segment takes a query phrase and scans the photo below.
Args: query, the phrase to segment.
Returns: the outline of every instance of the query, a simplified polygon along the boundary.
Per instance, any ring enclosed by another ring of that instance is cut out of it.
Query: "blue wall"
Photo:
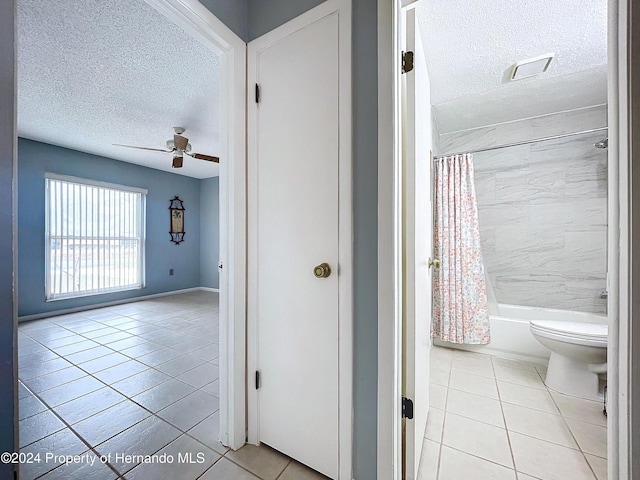
[[[323,0],[248,0],[248,15],[247,19],[248,27],[248,40],[251,41],[307,11],[325,1]]]
[[[352,29],[353,139],[353,208],[354,230],[354,443],[353,447],[354,467],[354,479],[375,479],[377,475],[377,462],[378,316],[378,169],[378,110],[377,97],[378,93],[377,34],[377,0],[352,0]]]
[[[18,236],[19,292],[18,303],[20,316],[35,314],[158,293],[200,286],[200,180],[88,154],[20,138],[18,144]],[[45,172],[49,172],[149,189],[146,201],[146,241],[145,256],[146,284],[144,289],[49,302],[45,302]],[[169,233],[169,200],[177,194],[185,203],[185,241],[178,245],[171,243]],[[174,268],[174,276],[169,276],[170,268]]]
[[[243,40],[247,41],[248,37],[247,26],[247,0],[200,0],[201,3],[215,15],[221,21]]]
[[[200,191],[200,226],[201,230],[200,253],[200,286],[215,288],[219,288],[219,273],[217,268],[219,257],[219,176],[207,179],[201,180]]]
[[[17,66],[16,47],[16,22],[15,5],[13,1],[0,2],[0,83],[0,201],[3,207],[0,211],[0,220],[3,226],[3,233],[0,237],[0,452],[14,452],[18,449],[17,436],[18,427],[17,418],[17,357],[16,331],[14,319],[14,274],[18,271],[13,256],[14,229],[13,218],[15,205],[13,193],[14,189],[13,185],[15,162],[15,126],[16,104],[15,75]],[[0,462],[0,479],[13,479],[14,464]]]
[[[377,233],[378,199],[377,195],[378,173],[377,163],[378,151],[377,97],[378,93],[377,73],[377,0],[352,0],[353,114],[353,205],[354,233],[354,373],[353,475],[355,479],[371,480],[377,478],[377,442],[378,308]],[[294,1],[290,0],[249,0],[249,38],[254,39],[322,2],[315,0]]]

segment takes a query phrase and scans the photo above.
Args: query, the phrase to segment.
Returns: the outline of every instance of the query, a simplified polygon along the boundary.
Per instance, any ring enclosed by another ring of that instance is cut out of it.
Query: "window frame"
[[[80,177],[65,175],[49,172],[45,172],[45,224],[44,228],[45,254],[45,301],[48,302],[100,295],[141,289],[145,287],[146,281],[145,269],[146,247],[146,198],[149,189],[101,181]],[[95,187],[129,193],[140,194],[140,202],[135,221],[140,233],[139,257],[137,261],[139,270],[139,283],[133,286],[113,287],[55,294],[51,290],[51,240],[50,221],[51,210],[49,189],[51,180],[58,181],[90,187]]]

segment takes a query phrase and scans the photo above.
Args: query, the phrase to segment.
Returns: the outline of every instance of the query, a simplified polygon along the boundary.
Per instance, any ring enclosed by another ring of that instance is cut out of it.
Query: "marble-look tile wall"
[[[502,303],[605,313],[606,301],[599,298],[606,281],[607,197],[607,150],[597,149],[592,145],[607,135],[604,131],[474,154],[475,178],[483,254],[487,272],[498,302]],[[563,113],[469,131],[467,136],[457,131],[458,141],[454,143],[452,134],[440,135],[440,146],[449,151],[477,148],[606,126],[606,106],[574,112]],[[507,133],[503,139],[497,135],[502,131]]]
[[[603,127],[607,127],[607,110],[605,105],[586,108],[526,119],[462,131],[443,133],[438,134],[438,141],[433,143],[438,147],[433,154],[440,155],[501,145],[551,136]]]

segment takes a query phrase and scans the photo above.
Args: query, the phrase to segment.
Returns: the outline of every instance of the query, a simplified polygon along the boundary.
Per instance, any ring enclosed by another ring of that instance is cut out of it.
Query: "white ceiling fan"
[[[153,148],[119,144],[112,144],[115,146],[119,146],[144,150],[164,152],[165,153],[173,153],[172,168],[181,168],[183,165],[183,157],[185,154],[193,158],[201,160],[219,163],[219,157],[196,153],[191,152],[192,148],[187,137],[182,136],[185,130],[183,127],[173,127],[174,132],[173,139],[166,142],[166,149]]]

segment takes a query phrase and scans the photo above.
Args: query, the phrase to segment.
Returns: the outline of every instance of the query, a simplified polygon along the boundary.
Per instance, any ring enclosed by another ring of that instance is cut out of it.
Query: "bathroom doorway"
[[[601,1],[585,23],[559,6],[558,15],[567,14],[572,33],[583,32],[588,40],[579,44],[567,37],[564,46],[579,56],[588,55],[599,58],[586,69],[584,64],[571,73],[550,62],[548,71],[521,81],[509,79],[518,61],[532,58],[516,58],[524,45],[543,56],[548,50],[527,36],[505,43],[502,53],[496,27],[517,17],[512,6],[485,5],[478,15],[452,11],[455,6],[416,2],[419,23],[426,50],[431,84],[434,156],[474,151],[478,217],[491,317],[492,342],[485,346],[456,346],[435,340],[431,358],[431,408],[439,411],[429,417],[421,465],[438,465],[434,472],[426,470],[428,478],[447,478],[465,468],[477,474],[478,468],[501,478],[560,478],[606,478],[607,465],[606,426],[603,397],[606,374],[601,372],[595,395],[587,400],[550,390],[545,384],[550,351],[529,332],[529,320],[545,315],[568,322],[607,324],[608,160],[603,141],[608,136],[607,89],[607,4]],[[485,48],[502,61],[500,70],[474,63],[478,58],[490,64],[482,53]],[[572,75],[573,103],[561,98],[563,75]],[[477,87],[486,72],[502,74],[491,86]],[[557,461],[536,464],[529,455],[535,451],[549,459],[552,451]],[[539,25],[538,12],[526,10],[527,25]],[[480,442],[485,430],[499,433],[495,442]],[[446,44],[445,55],[440,59],[438,49]],[[541,432],[532,426],[549,425]],[[498,453],[501,443],[509,448]],[[455,431],[468,432],[456,438]]]
[[[474,153],[475,181],[480,234],[487,284],[491,342],[486,345],[454,344],[435,338],[431,361],[431,407],[425,442],[425,457],[438,457],[442,479],[463,468],[509,477],[510,470],[536,478],[554,478],[557,474],[579,479],[606,478],[607,438],[604,393],[606,382],[606,273],[607,151],[593,146],[606,137],[606,127],[594,127],[571,135],[559,134],[553,138]],[[598,341],[602,346],[599,358],[585,385],[575,380],[579,375],[563,373],[566,366],[547,368],[551,351],[544,343],[548,336],[531,335],[530,322],[544,326],[583,326],[586,330],[572,332],[572,339],[582,338],[592,348]],[[591,118],[606,121],[606,108],[597,107],[572,113],[572,120]],[[560,125],[563,115],[553,114],[535,119],[538,124]],[[460,431],[476,433],[472,435],[456,435]],[[536,456],[545,458],[545,463],[535,460]],[[530,127],[525,122],[522,133]]]

